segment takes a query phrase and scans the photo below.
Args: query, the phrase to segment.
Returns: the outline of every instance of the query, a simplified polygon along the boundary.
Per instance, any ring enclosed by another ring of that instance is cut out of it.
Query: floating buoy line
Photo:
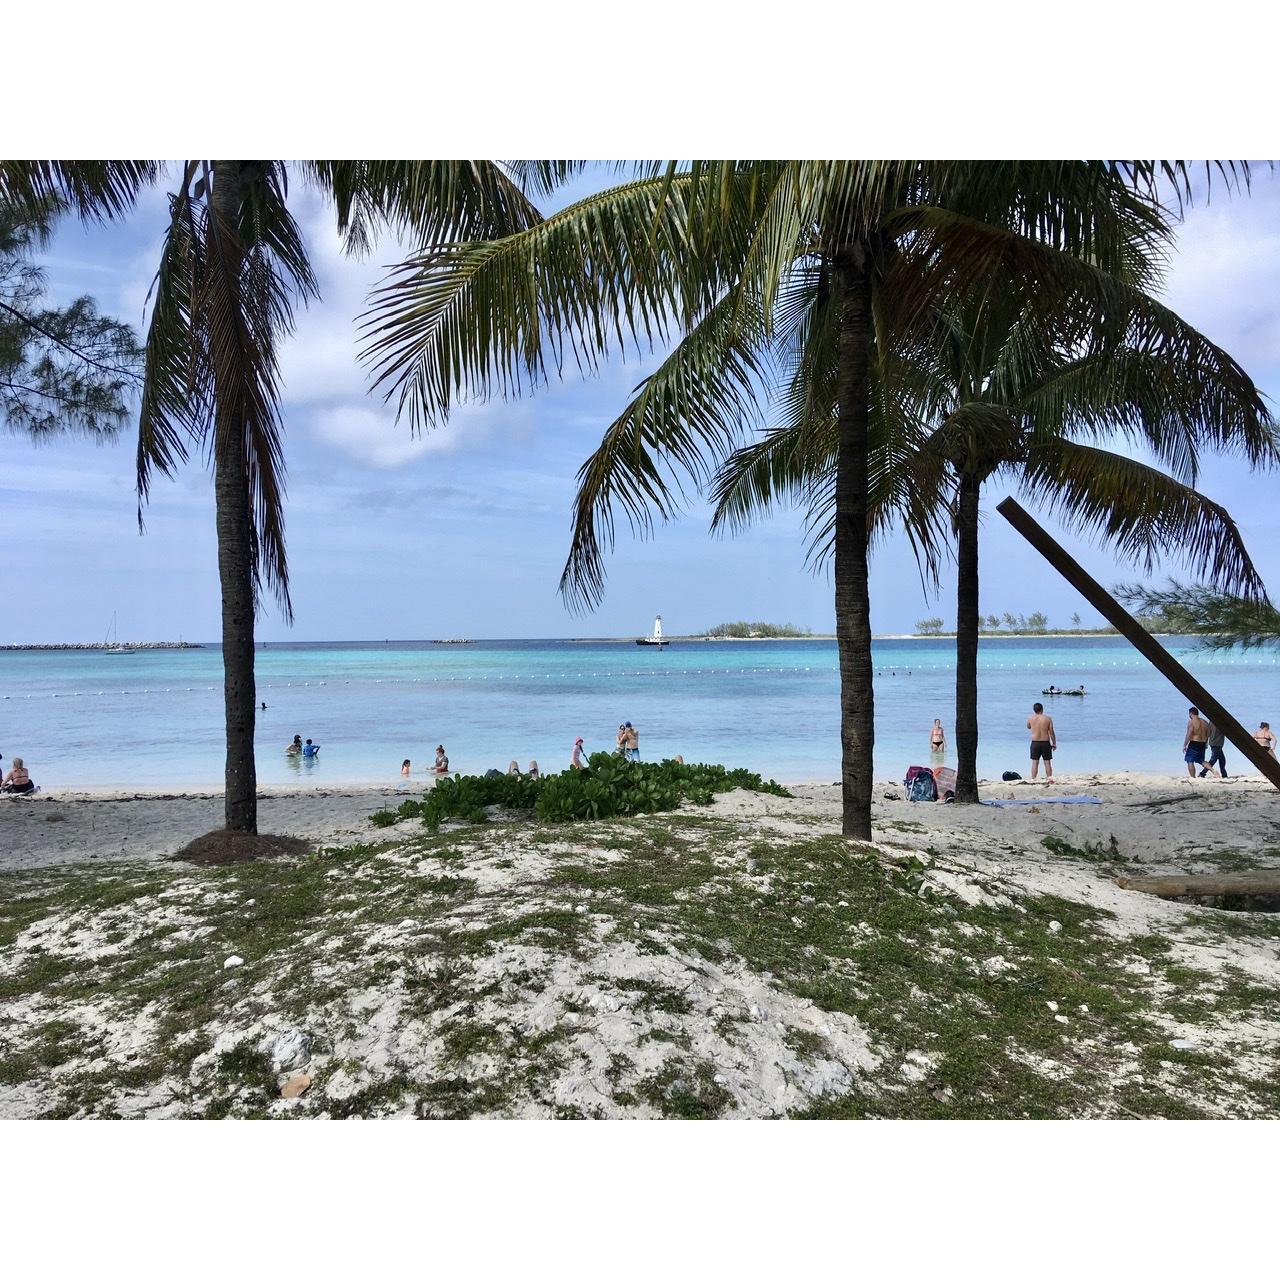
[[[372,684],[389,685],[524,681],[535,683],[540,680],[590,680],[685,676],[759,676],[801,674],[829,675],[838,673],[838,665],[826,666],[680,669],[668,667],[647,670],[493,674],[373,678]],[[1055,676],[1058,672],[1078,670],[1098,674],[1111,668],[1143,668],[1149,665],[1143,658],[1090,663],[1068,662],[989,663],[980,665],[979,672],[1026,670],[1038,672],[1042,676]],[[0,694],[0,700],[30,700],[110,696],[129,697],[180,694],[186,692],[219,692],[222,685],[72,691],[17,694]],[[954,667],[885,667],[874,670],[877,677],[954,676]],[[1243,671],[1276,665],[1277,658],[1239,662],[1226,658],[1206,658],[1196,666],[1231,666]],[[332,680],[259,683],[256,688],[269,690],[323,688],[339,682]],[[343,679],[341,684],[352,685],[352,679]]]

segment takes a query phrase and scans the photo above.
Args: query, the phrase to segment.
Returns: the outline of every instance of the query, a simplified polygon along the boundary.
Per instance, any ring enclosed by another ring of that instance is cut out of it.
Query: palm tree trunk
[[[977,696],[977,658],[980,628],[978,539],[980,480],[976,474],[962,468],[959,479],[957,529],[958,539],[956,674],[956,720],[957,770],[955,800],[959,803],[979,803],[976,765],[979,734]]]
[[[870,841],[874,733],[871,635],[868,580],[868,532],[869,366],[871,335],[870,280],[862,245],[844,246],[834,258],[834,281],[839,291],[837,394],[839,420],[835,520],[835,619],[840,672],[842,819],[843,835]]]
[[[237,388],[217,386],[218,363],[215,359],[215,403],[214,480],[219,571],[222,602],[222,640],[226,742],[225,785],[225,824],[228,829],[257,833],[254,739],[256,699],[254,668],[255,593],[250,490]],[[239,267],[239,242],[226,233],[238,227],[242,191],[238,161],[214,161],[211,236],[221,238],[222,244],[210,250],[234,256],[229,266]],[[237,271],[229,269],[225,278],[238,281]]]

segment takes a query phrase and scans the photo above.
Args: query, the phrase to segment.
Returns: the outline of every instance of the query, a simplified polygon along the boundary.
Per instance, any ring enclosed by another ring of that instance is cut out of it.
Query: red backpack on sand
[[[908,768],[904,782],[907,799],[911,801],[936,801],[938,797],[937,785],[932,770],[925,766],[913,765]]]

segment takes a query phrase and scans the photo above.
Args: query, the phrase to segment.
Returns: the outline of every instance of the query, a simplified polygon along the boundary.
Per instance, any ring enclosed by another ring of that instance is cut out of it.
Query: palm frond
[[[1219,587],[1254,599],[1265,600],[1265,589],[1233,518],[1224,507],[1188,485],[1133,459],[1078,443],[1060,440],[1032,446],[1020,469],[1021,485],[1027,496],[1075,530],[1101,537],[1109,546],[1150,573],[1162,555],[1178,559]]]
[[[570,550],[560,584],[561,593],[575,606],[593,605],[604,593],[604,558],[615,543],[615,508],[625,513],[634,534],[647,535],[655,519],[668,520],[684,501],[683,476],[699,487],[708,480],[715,459],[725,454],[759,419],[757,397],[767,370],[768,336],[763,313],[754,311],[755,330],[748,336],[742,322],[744,310],[734,292],[722,298],[636,390],[633,399],[608,428],[601,443],[578,471]]]
[[[379,233],[386,230],[424,247],[439,243],[496,239],[537,224],[541,216],[520,185],[497,162],[482,160],[307,161],[305,168],[316,183],[334,202],[339,230],[352,253],[368,253]],[[526,162],[520,174],[531,187],[544,193],[574,170],[572,162]]]
[[[37,212],[53,201],[70,208],[85,220],[104,221],[117,217],[133,207],[141,190],[157,181],[163,171],[163,162],[144,160],[82,160],[76,161],[0,160],[0,201],[30,212]]]
[[[627,184],[581,201],[527,229],[494,242],[445,246],[401,263],[374,294],[361,326],[366,342],[362,356],[373,368],[375,383],[418,431],[445,419],[454,399],[515,395],[561,373],[567,360],[584,373],[594,372],[606,352],[651,349],[677,332],[690,330],[716,303],[734,278],[748,219],[738,219],[739,237],[724,234],[705,247],[692,230],[686,209],[692,181],[682,174],[670,182],[654,178]]]

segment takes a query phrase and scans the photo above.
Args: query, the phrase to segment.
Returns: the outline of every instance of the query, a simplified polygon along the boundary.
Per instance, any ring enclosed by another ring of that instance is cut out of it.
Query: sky
[[[823,633],[834,629],[830,575],[807,570],[801,516],[785,512],[734,538],[708,536],[708,509],[695,501],[683,517],[640,542],[621,526],[602,605],[591,614],[570,613],[556,590],[567,546],[576,472],[654,359],[614,359],[591,381],[569,371],[564,381],[520,400],[461,405],[446,427],[416,439],[369,385],[356,360],[356,323],[368,291],[399,256],[395,243],[383,243],[364,261],[343,256],[330,210],[299,181],[289,196],[312,253],[323,297],[302,314],[282,356],[288,477],[287,530],[294,626],[287,626],[272,602],[265,601],[257,632],[265,641],[606,636],[646,634],[660,612],[667,634],[688,634],[731,619],[788,622]],[[217,640],[220,628],[211,474],[198,456],[172,479],[157,478],[139,535],[134,486],[134,429],[131,423],[113,445],[66,438],[39,446],[20,436],[0,433],[0,528],[6,568],[0,643],[100,641],[115,613],[121,640]],[[1165,301],[1233,354],[1273,400],[1280,396],[1280,179],[1261,169],[1247,198],[1218,192],[1188,212],[1171,265]],[[127,222],[101,228],[65,221],[43,259],[53,297],[62,302],[84,294],[140,330],[167,213],[164,191],[148,194]],[[1047,613],[1051,625],[1066,625],[1077,610],[1087,626],[1100,621],[993,512],[1008,490],[997,481],[986,486],[981,548],[983,613]],[[1267,583],[1280,590],[1280,524],[1273,499],[1275,477],[1253,475],[1237,460],[1205,457],[1200,487],[1230,507]],[[922,616],[954,617],[954,588],[926,597],[906,540],[894,536],[877,548],[871,578],[873,627],[879,632],[911,631]],[[1063,542],[1104,585],[1141,577],[1106,550],[1064,533]],[[548,210],[610,183],[609,173],[589,174],[545,206]],[[1162,572],[1188,575],[1173,559]]]

